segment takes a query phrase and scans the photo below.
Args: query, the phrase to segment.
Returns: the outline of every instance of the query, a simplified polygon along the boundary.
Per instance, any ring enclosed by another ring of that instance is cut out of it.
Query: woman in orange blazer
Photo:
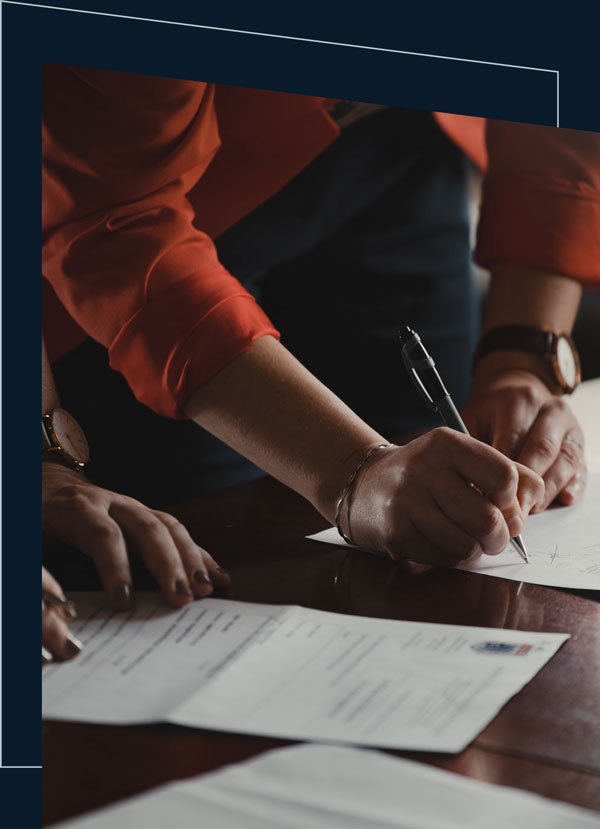
[[[222,260],[268,262],[278,234],[256,223],[255,216],[277,217],[275,209],[292,192],[295,198],[312,176],[322,188],[328,162],[379,125],[404,144],[405,155],[425,147],[451,155],[449,143],[427,114],[408,115],[400,110],[368,116],[341,135],[327,99],[51,65],[44,70],[43,194],[44,204],[43,272],[71,322],[58,324],[60,308],[48,298],[45,334],[54,359],[75,345],[83,332],[107,348],[111,367],[121,373],[138,401],[162,416],[193,421],[308,498],[323,514],[367,548],[434,563],[454,562],[479,552],[498,553],[521,527],[530,508],[542,509],[558,496],[565,505],[578,498],[585,482],[581,429],[559,396],[545,356],[522,350],[498,348],[480,358],[466,415],[473,434],[492,445],[441,429],[401,447],[392,446],[301,365],[279,341],[278,328]],[[563,333],[571,330],[583,283],[600,279],[599,136],[491,121],[487,127],[488,173],[476,256],[493,274],[485,327],[490,330],[516,324]],[[483,163],[482,123],[437,116],[444,129]],[[332,239],[347,201],[338,198],[324,224]],[[358,211],[347,217],[345,231],[364,235],[369,226]],[[345,187],[361,181],[364,165],[348,164]],[[301,209],[287,221],[285,233],[297,242],[294,226],[305,219]],[[370,174],[360,192],[386,177],[386,171]],[[475,498],[465,481],[476,483],[490,499]],[[306,239],[295,253],[295,269],[310,247]],[[313,283],[309,293],[314,308],[322,303]],[[302,318],[307,340],[311,338],[311,318]],[[350,258],[352,247],[347,235],[343,248]],[[147,445],[149,469],[155,446]],[[244,249],[230,242],[243,237]],[[379,370],[374,358],[366,369]],[[437,206],[432,197],[424,212]],[[401,395],[399,407],[411,404]]]

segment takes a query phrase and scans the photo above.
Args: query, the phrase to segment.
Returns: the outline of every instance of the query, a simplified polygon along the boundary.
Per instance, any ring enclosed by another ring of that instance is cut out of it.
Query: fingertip
[[[581,481],[576,481],[576,482],[566,487],[559,493],[558,500],[564,506],[572,506],[579,498],[583,492],[583,487]]]
[[[192,575],[193,590],[197,598],[203,598],[209,595],[213,592],[213,582],[207,572],[201,568],[197,568]]]
[[[564,506],[570,506],[574,500],[574,496],[571,490],[565,488],[559,493],[558,498],[559,503]]]
[[[515,515],[508,520],[507,525],[511,539],[520,534],[523,528],[524,523],[521,517]]]
[[[68,633],[64,646],[64,654],[66,659],[71,659],[78,655],[83,649],[83,643],[76,637],[72,633]]]
[[[124,612],[133,609],[134,601],[132,586],[126,582],[118,585],[113,589],[112,594],[111,603],[114,609],[120,612]]]
[[[176,609],[180,609],[187,605],[192,603],[194,599],[193,593],[185,596],[172,592],[164,593],[165,599],[168,605]]]
[[[225,588],[231,586],[231,576],[229,572],[223,568],[217,566],[212,574],[213,581],[216,587]]]
[[[193,602],[195,597],[194,593],[190,587],[188,579],[178,575],[178,577],[164,587],[163,585],[163,593],[168,604],[173,607],[179,609]]]
[[[549,504],[547,497],[546,487],[544,482],[544,489],[541,497],[536,500],[533,506],[530,511],[530,514],[536,514],[544,511]]]
[[[524,517],[533,512],[543,501],[545,497],[545,483],[542,477],[533,471],[522,466],[521,470],[526,469],[526,474],[522,474],[519,490],[519,500],[522,513]]]

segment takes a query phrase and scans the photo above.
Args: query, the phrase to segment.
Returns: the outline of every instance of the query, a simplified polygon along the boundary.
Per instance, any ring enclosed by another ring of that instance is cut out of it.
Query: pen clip
[[[402,358],[408,373],[416,387],[433,412],[438,412],[438,406],[423,383],[417,372],[415,366],[422,368],[431,368],[435,365],[431,357],[425,360],[413,361],[408,354],[408,350],[409,346],[405,346],[402,350]]]

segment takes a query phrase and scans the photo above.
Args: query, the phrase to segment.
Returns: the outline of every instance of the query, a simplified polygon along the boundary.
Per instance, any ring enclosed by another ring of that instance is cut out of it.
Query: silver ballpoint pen
[[[438,413],[447,427],[468,435],[468,431],[440,377],[434,362],[423,345],[418,335],[409,326],[404,326],[399,335],[402,346],[402,357],[406,368],[422,396],[433,411]],[[525,563],[529,563],[529,557],[520,534],[511,539],[511,543]]]

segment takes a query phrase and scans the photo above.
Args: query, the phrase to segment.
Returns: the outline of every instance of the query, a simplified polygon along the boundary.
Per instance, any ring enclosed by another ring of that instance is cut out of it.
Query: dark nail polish
[[[193,578],[195,582],[200,583],[212,584],[210,577],[203,570],[197,569],[193,574]]]
[[[175,590],[178,595],[189,596],[191,595],[191,591],[190,591],[188,586],[183,581],[179,579],[175,581]]]
[[[73,620],[77,618],[77,613],[76,608],[73,602],[68,600],[63,607],[63,611],[67,618]]]
[[[131,589],[128,584],[122,584],[117,587],[114,593],[113,603],[115,608],[120,611],[130,610],[132,606]]]
[[[69,656],[75,656],[80,653],[83,648],[83,644],[74,636],[71,634],[69,634],[65,642],[65,653]]]
[[[229,571],[221,567],[217,567],[217,571],[221,574],[228,577],[230,576]]]

